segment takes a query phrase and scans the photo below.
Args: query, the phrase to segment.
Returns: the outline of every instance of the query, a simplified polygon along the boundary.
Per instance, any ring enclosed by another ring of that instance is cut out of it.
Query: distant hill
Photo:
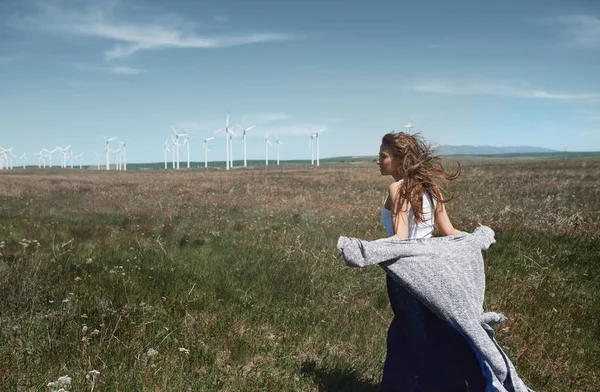
[[[458,145],[460,146],[446,145],[441,145],[436,147],[437,154],[444,155],[481,155],[512,154],[535,153],[549,153],[558,152],[558,150],[532,146],[508,146],[504,147],[488,146]]]

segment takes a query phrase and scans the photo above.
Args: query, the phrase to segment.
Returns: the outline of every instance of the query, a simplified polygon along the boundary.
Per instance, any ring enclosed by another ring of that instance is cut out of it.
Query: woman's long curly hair
[[[403,132],[386,134],[382,139],[382,144],[388,147],[394,156],[398,157],[401,163],[399,169],[403,180],[399,190],[400,200],[406,200],[410,203],[414,216],[418,222],[424,222],[423,209],[423,197],[426,192],[439,203],[445,203],[453,197],[445,199],[442,194],[443,187],[437,182],[454,180],[460,175],[460,162],[456,172],[452,173],[445,171],[441,158],[435,155],[430,145],[418,134],[409,135]]]

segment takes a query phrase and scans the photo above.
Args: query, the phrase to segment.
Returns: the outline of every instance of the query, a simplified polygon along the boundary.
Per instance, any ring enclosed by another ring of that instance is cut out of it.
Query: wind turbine
[[[411,130],[413,127],[410,123],[410,121],[404,126],[407,131],[407,134],[411,135]]]
[[[58,150],[60,155],[61,161],[61,168],[66,168],[66,162],[67,156],[66,152],[71,146],[72,145],[68,145],[68,146],[64,148],[56,147],[55,151]]]
[[[167,152],[170,152],[168,145],[169,143],[169,141],[168,138],[165,142],[164,146],[164,150],[165,166],[164,165],[165,170],[168,169]]]
[[[285,144],[279,140],[277,135],[276,139],[277,149],[277,165],[279,165],[279,145],[281,144]]]
[[[79,159],[79,167],[80,171],[82,169],[83,153],[81,153],[81,154],[73,156],[73,158],[78,159]]]
[[[26,157],[26,153],[22,153],[24,154],[20,157],[18,158],[22,160],[22,168],[25,169],[25,161],[28,161],[28,158]]]
[[[41,162],[43,158],[43,154],[41,151],[37,153],[32,154],[35,155],[39,156],[38,157],[38,168],[41,168],[42,165]],[[1,169],[1,165],[0,167]]]
[[[246,143],[246,132],[252,129],[256,127],[254,126],[252,126],[248,128],[244,128],[240,125],[236,123],[236,124],[240,129],[242,132],[243,145],[244,157],[244,167],[248,166],[247,165]]]
[[[175,135],[175,139],[173,143],[177,148],[176,151],[176,161],[177,167],[175,168],[179,169],[180,168],[180,164],[179,147],[183,146],[186,144],[181,144],[178,142],[180,136],[188,136],[187,134],[183,133],[178,133],[172,125],[171,128]]]
[[[67,157],[70,158],[70,168],[73,169],[73,159],[74,157],[72,149],[69,156]],[[65,168],[66,166],[66,158],[65,160]]]
[[[48,151],[47,150],[47,154],[49,158],[49,168],[52,168],[52,154],[57,151],[55,148],[54,150]]]
[[[106,170],[110,170],[109,165],[109,142],[117,139],[117,137],[107,138],[104,135],[100,134],[100,136],[104,139],[106,143],[105,144],[106,162]]]
[[[266,155],[266,159],[265,161],[267,167],[268,165],[268,149],[269,145],[273,145],[272,144],[268,139],[269,134],[267,132],[265,139]]]
[[[122,145],[123,149],[123,159],[122,170],[127,170],[126,150],[126,143],[121,141],[117,142],[120,143]]]
[[[120,151],[119,149],[113,150],[114,149],[109,149],[109,152],[115,154],[116,161],[115,170],[120,170],[120,164],[119,157]]]
[[[314,165],[314,140],[315,134],[311,132],[307,132],[310,138],[309,141],[309,148],[311,152],[311,165]]]
[[[207,152],[212,150],[208,150],[207,147],[207,142],[214,139],[214,137],[208,137],[210,138],[205,138],[203,144],[204,155],[205,161],[205,168],[207,168]]]
[[[230,140],[230,135],[237,136],[228,126],[229,122],[229,114],[227,114],[226,120],[225,127],[218,130],[213,133],[215,134],[219,133],[217,132],[225,131],[226,149],[226,170],[229,170],[230,166],[230,148],[229,144]]]
[[[190,169],[190,140],[193,138],[186,134],[185,133],[185,137],[184,146],[188,147],[187,148],[187,169]]]
[[[177,139],[172,135],[172,142],[173,152],[174,156],[176,153],[176,160],[174,160],[173,165],[175,169],[179,169],[180,165],[179,152],[179,147],[181,147],[185,145],[185,141],[184,144],[182,144],[178,143]]]
[[[319,144],[319,135],[326,131],[323,128],[322,130],[315,132],[316,142],[316,164],[318,167],[320,163]]]
[[[4,163],[6,163],[6,167],[7,169],[9,168],[8,161],[8,149],[6,149],[0,146],[0,169],[4,169]]]
[[[100,170],[99,158],[99,154],[95,152],[94,152],[97,162],[97,170]]]

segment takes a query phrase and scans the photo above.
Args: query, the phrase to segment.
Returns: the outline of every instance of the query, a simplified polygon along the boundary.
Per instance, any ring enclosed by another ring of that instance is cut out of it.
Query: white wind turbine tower
[[[277,165],[279,165],[279,148],[280,144],[285,144],[279,140],[277,135],[276,139],[277,149]]]
[[[233,135],[236,135],[233,132],[233,130],[229,136],[229,150],[230,168],[233,168],[233,148],[232,150],[233,142]]]
[[[6,168],[8,168],[8,153],[7,155],[8,150],[0,146],[0,169],[4,169],[4,165],[6,162]]]
[[[240,129],[242,132],[243,145],[244,157],[244,167],[248,166],[247,165],[246,143],[246,132],[252,129],[256,127],[254,126],[252,126],[248,128],[244,128],[240,125],[236,123],[236,124]]]
[[[82,169],[83,153],[73,156],[74,158],[79,160],[79,167],[80,171]]]
[[[39,153],[35,153],[32,155],[37,155],[38,157],[38,168],[41,168],[42,165],[41,164],[43,158],[42,156],[42,152],[37,152]]]
[[[165,170],[168,169],[168,162],[167,153],[171,151],[170,150],[168,146],[169,145],[169,141],[168,138],[165,142],[164,147],[164,155],[165,163],[164,168]]]
[[[268,149],[269,145],[273,145],[272,144],[268,139],[269,134],[267,132],[265,139],[266,154],[266,158],[265,161],[267,167],[268,165]]]
[[[115,170],[120,170],[120,158],[119,153],[120,155],[120,150],[118,149],[114,150],[109,148],[109,152],[115,154],[116,165],[115,166]]]
[[[190,169],[190,140],[193,138],[186,134],[185,133],[185,137],[184,146],[188,147],[187,148],[187,169]]]
[[[205,161],[205,168],[207,168],[208,167],[207,162],[207,152],[212,150],[207,149],[207,142],[214,139],[214,137],[208,137],[210,138],[205,138],[203,144],[204,155]]]
[[[72,149],[69,154],[68,158],[70,158],[70,168],[73,169],[73,163],[74,155]],[[65,165],[66,167],[66,163],[65,161]]]
[[[237,136],[228,126],[229,122],[229,114],[227,114],[226,120],[225,127],[218,130],[213,133],[215,134],[219,133],[217,132],[225,131],[226,149],[226,170],[229,170],[230,166],[230,147],[229,145],[230,135]]]
[[[314,140],[315,134],[311,132],[307,132],[310,138],[309,141],[309,148],[311,152],[311,165],[314,165]]]
[[[106,162],[106,170],[110,170],[109,167],[109,142],[117,139],[117,137],[107,138],[104,135],[100,134],[100,136],[105,140],[105,144]]]
[[[22,153],[24,154],[20,157],[18,158],[22,160],[22,168],[25,169],[25,161],[28,161],[28,158],[26,157],[26,153]]]
[[[8,150],[7,149],[10,160],[10,168],[11,170],[14,169],[13,164],[13,158],[17,157],[12,153],[12,148],[9,149]]]
[[[94,152],[97,162],[97,170],[100,170],[99,158],[99,154]]]
[[[50,151],[44,148],[43,147],[40,151],[40,156],[42,157],[43,161],[43,168],[46,168],[46,157],[50,158],[51,160]]]
[[[407,134],[411,135],[411,130],[413,127],[410,123],[410,121],[404,126],[407,131]]]
[[[187,134],[183,133],[178,133],[172,125],[171,128],[175,135],[175,139],[173,142],[174,146],[177,147],[176,150],[176,169],[180,169],[180,162],[179,147],[183,146],[186,144],[180,144],[179,141],[179,137],[182,136],[188,136]]]
[[[57,151],[55,148],[54,150],[48,151],[47,150],[47,154],[49,158],[49,168],[52,168],[52,154]]]
[[[316,165],[319,166],[320,162],[319,143],[319,135],[326,131],[323,128],[322,130],[315,132],[316,142]]]
[[[55,151],[58,150],[60,155],[61,161],[61,168],[66,168],[67,162],[66,164],[67,156],[66,152],[71,146],[72,145],[68,145],[68,146],[64,148],[56,147]]]
[[[117,142],[120,143],[122,145],[123,149],[123,157],[122,166],[122,170],[127,170],[126,150],[126,143],[121,141]]]
[[[179,147],[181,147],[185,145],[185,141],[183,145],[179,143],[178,142],[174,136],[172,136],[172,145],[174,157],[176,153],[176,158],[173,163],[173,167],[176,169],[179,169],[180,165],[179,151]]]

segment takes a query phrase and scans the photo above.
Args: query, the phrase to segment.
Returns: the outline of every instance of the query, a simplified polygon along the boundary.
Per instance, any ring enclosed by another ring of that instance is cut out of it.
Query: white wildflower
[[[53,388],[57,386],[55,382],[49,382],[47,385],[48,387]]]
[[[64,385],[70,385],[71,383],[71,377],[67,376],[61,376],[57,381],[59,384]]]
[[[152,348],[148,349],[148,350],[146,354],[148,357],[152,357],[158,354],[158,351]]]
[[[101,332],[97,329],[95,329],[89,334],[92,336],[98,336],[100,333]]]
[[[77,281],[81,281],[82,279],[82,278],[77,276],[77,278],[76,276],[74,280]]]
[[[63,299],[62,302],[64,303],[68,303],[69,301],[69,299]]]
[[[190,352],[190,350],[182,347],[178,349],[180,350],[179,351],[185,354],[189,354]]]
[[[82,333],[86,333],[88,329],[87,325],[84,325],[82,328]]]
[[[92,258],[87,258],[86,260],[86,264],[88,264],[92,263],[93,259],[92,261]]]

